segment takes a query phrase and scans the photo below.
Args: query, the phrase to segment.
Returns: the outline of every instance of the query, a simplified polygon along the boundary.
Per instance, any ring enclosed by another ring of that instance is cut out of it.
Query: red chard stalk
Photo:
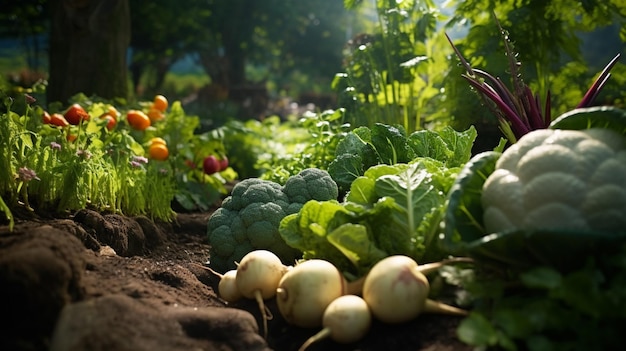
[[[495,77],[487,72],[479,69],[474,69],[463,56],[447,34],[445,34],[456,55],[467,72],[462,75],[477,92],[485,104],[497,117],[500,125],[500,129],[510,143],[514,143],[522,136],[533,130],[548,128],[552,120],[550,110],[550,94],[548,90],[545,101],[545,106],[542,108],[539,96],[533,93],[529,87],[523,81],[519,72],[520,63],[515,59],[517,56],[512,47],[507,33],[495,19],[504,40],[506,54],[509,60],[509,68],[511,73],[513,89],[509,89],[499,77]],[[610,77],[610,71],[617,62],[621,55],[617,54],[606,66],[586,93],[582,100],[576,107],[578,108],[590,106]]]

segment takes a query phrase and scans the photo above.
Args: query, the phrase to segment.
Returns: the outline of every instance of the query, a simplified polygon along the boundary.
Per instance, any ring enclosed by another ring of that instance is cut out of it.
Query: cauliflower
[[[210,217],[207,225],[210,247],[210,259],[212,267],[220,272],[236,268],[235,262],[239,262],[248,252],[258,249],[272,250],[285,264],[292,264],[296,259],[301,257],[301,252],[287,245],[281,237],[278,229],[281,221],[286,215],[298,212],[303,205],[310,200],[324,201],[338,198],[338,187],[327,172],[323,170],[310,168],[304,170],[288,179],[284,187],[277,183],[271,181],[254,178],[245,179],[235,185],[230,195],[224,199],[221,206]]]
[[[485,181],[481,198],[484,211],[484,223],[487,233],[493,233],[515,228],[524,229],[565,229],[613,232],[622,231],[626,228],[626,139],[618,133],[608,129],[593,128],[586,130],[569,130],[539,129],[525,135],[502,154],[496,164],[496,169]]]

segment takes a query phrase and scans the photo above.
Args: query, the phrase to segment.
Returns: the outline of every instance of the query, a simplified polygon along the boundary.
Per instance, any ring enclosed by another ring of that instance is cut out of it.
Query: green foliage
[[[209,208],[227,191],[225,185],[238,175],[230,168],[210,176],[192,164],[195,157],[200,159],[209,154],[225,154],[218,135],[199,135],[194,132],[199,124],[198,118],[186,115],[179,102],[174,102],[164,118],[143,131],[134,130],[127,124],[125,112],[129,109],[148,109],[152,102],[142,102],[131,107],[121,105],[117,125],[111,130],[106,128],[107,120],[99,117],[113,105],[100,99],[92,99],[80,94],[71,99],[71,103],[79,103],[90,115],[89,120],[77,125],[61,127],[43,123],[44,110],[35,104],[30,96],[22,94],[17,98],[4,97],[6,111],[0,115],[1,140],[0,145],[0,196],[3,200],[1,209],[10,221],[12,208],[19,206],[32,210],[63,214],[86,208],[129,215],[146,215],[152,218],[168,221],[173,218],[172,202],[176,198],[186,209]],[[163,161],[145,158],[151,139],[158,136],[168,144],[169,156]],[[54,104],[50,111],[63,113],[62,105]]]
[[[446,276],[466,276],[460,278],[468,292],[472,295],[474,307],[468,318],[463,320],[458,329],[458,336],[463,342],[476,347],[504,350],[555,350],[596,349],[613,350],[616,346],[621,344],[622,332],[621,326],[626,318],[626,265],[622,255],[626,252],[622,252],[614,255],[607,255],[599,261],[583,260],[581,269],[563,273],[548,267],[540,266],[526,270],[508,278],[501,276],[469,275],[457,271],[452,267],[445,267]]]
[[[415,258],[419,262],[435,260],[443,257],[436,240],[445,205],[445,198],[460,168],[458,163],[468,161],[474,133],[444,133],[438,134],[434,132],[420,141],[423,148],[428,148],[426,144],[433,145],[432,151],[441,147],[450,148],[447,153],[442,150],[413,158],[405,163],[383,164],[368,167],[363,174],[353,180],[344,201],[308,201],[298,213],[286,216],[280,223],[280,234],[289,245],[302,251],[304,259],[319,258],[329,260],[350,277],[362,276],[377,261],[389,255],[402,254]],[[467,160],[449,158],[451,154],[467,154]],[[442,143],[435,146],[432,141],[441,139]],[[446,155],[439,160],[432,157]]]
[[[332,86],[340,95],[340,105],[346,108],[347,120],[355,126],[369,126],[376,122],[388,124],[397,124],[409,131],[421,129],[429,123],[436,123],[446,118],[437,105],[441,100],[440,88],[444,80],[448,60],[446,56],[445,44],[437,34],[437,23],[444,18],[431,2],[409,1],[397,2],[377,1],[375,10],[377,18],[377,26],[374,33],[360,35],[352,39],[349,43],[344,65],[344,72],[336,75]],[[354,9],[357,4],[352,1],[345,1],[348,7]]]
[[[284,184],[288,178],[307,168],[327,169],[335,157],[335,148],[350,126],[343,122],[343,110],[328,110],[318,113],[307,112],[296,121],[282,121],[276,116],[267,118],[262,121],[250,120],[244,122],[235,120],[230,121],[220,128],[224,134],[224,144],[227,152],[233,160],[233,166],[242,178],[259,177],[279,183]]]
[[[450,127],[443,128],[440,132],[425,130],[416,131],[408,135],[402,127],[377,123],[370,128],[364,126],[354,129],[341,139],[337,146],[335,158],[328,166],[328,171],[342,190],[347,190],[355,179],[371,167],[380,164],[393,165],[399,163],[407,163],[418,157],[429,157],[443,162],[449,167],[456,167],[464,164],[471,157],[471,147],[476,137],[476,130],[472,127],[461,133],[456,132]]]

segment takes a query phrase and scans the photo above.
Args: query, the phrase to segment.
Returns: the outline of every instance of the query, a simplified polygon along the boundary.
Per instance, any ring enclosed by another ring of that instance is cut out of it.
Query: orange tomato
[[[168,105],[168,101],[166,97],[162,95],[156,95],[154,98],[153,102],[152,107],[162,112],[163,112],[167,109]]]
[[[66,110],[64,114],[65,119],[71,124],[76,125],[80,124],[84,120],[89,120],[89,115],[85,109],[79,104],[75,103]]]
[[[158,137],[153,137],[150,141],[150,145],[159,144],[167,145],[166,141],[162,138]]]
[[[153,107],[152,109],[151,107],[147,114],[151,121],[151,122],[155,122],[163,119],[164,117],[164,115],[162,111],[158,109]]]
[[[61,127],[64,127],[69,125],[69,123],[63,115],[59,113],[53,113],[50,118],[50,124],[53,125]]]
[[[113,106],[112,105],[108,105],[106,110],[101,117],[105,116],[103,115],[108,115],[114,118],[116,121],[120,114],[118,110]]]
[[[149,148],[149,150],[148,150],[150,158],[157,160],[161,160],[162,161],[167,159],[169,155],[169,151],[166,145],[161,143],[153,143]]]
[[[148,128],[151,124],[150,118],[142,111],[138,110],[129,110],[127,113],[127,121],[129,125],[133,128],[137,130],[142,131]]]

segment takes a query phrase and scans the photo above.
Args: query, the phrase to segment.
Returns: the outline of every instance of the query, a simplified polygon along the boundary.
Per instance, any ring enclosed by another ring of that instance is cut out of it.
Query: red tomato
[[[46,111],[44,111],[42,116],[44,125],[45,124],[50,124],[51,120],[51,115]]]
[[[214,155],[210,155],[206,157],[205,158],[203,162],[203,169],[206,174],[210,175],[220,171],[220,166],[219,162],[215,156]]]
[[[104,116],[109,116],[113,118],[117,123],[117,120],[120,114],[118,110],[113,106],[112,105],[108,105],[106,111],[99,117],[104,118],[106,117]]]
[[[64,127],[69,125],[69,123],[63,115],[59,113],[55,113],[51,115],[50,122],[51,125],[59,126],[60,127]]]
[[[219,170],[222,171],[229,167],[229,161],[227,157],[225,155],[223,158],[219,160]]]
[[[107,121],[106,127],[109,131],[113,129],[117,123],[116,118],[108,114],[104,114],[100,117]]]
[[[77,103],[75,103],[66,110],[64,114],[65,119],[71,124],[76,125],[80,124],[82,120],[89,120],[89,115],[83,107]]]

